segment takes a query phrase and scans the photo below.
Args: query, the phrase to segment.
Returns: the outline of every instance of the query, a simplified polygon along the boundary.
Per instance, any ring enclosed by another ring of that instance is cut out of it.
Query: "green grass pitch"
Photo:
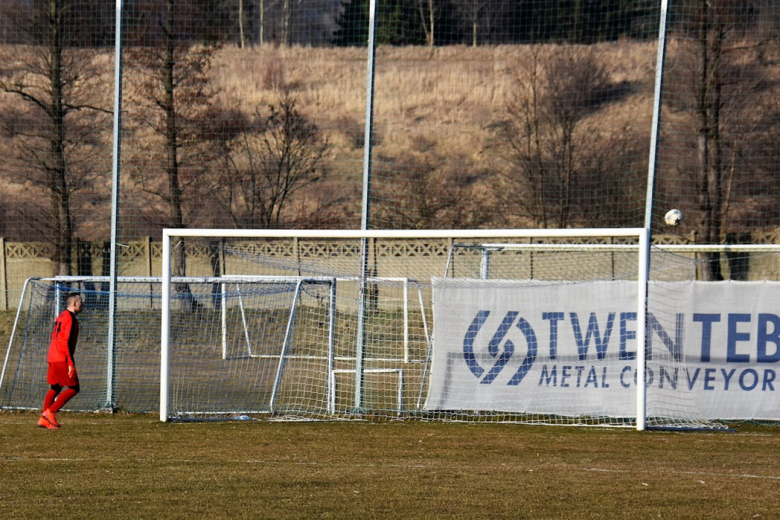
[[[0,419],[0,513],[3,518],[244,518],[491,518],[777,518],[780,513],[780,428],[739,424],[737,433],[682,433],[516,425],[407,422],[306,422],[238,421],[199,423],[162,423],[152,414],[59,414],[62,430],[52,431],[36,427],[37,414],[30,412],[1,412]]]

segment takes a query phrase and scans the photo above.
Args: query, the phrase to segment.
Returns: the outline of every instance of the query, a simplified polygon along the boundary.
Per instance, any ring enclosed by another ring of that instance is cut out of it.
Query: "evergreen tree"
[[[381,4],[377,14],[376,43],[382,45],[425,45],[425,31],[421,24],[418,8],[415,2],[420,0],[390,0]],[[369,0],[345,0],[342,4],[342,11],[337,21],[340,28],[333,33],[332,43],[337,46],[367,46],[369,27]]]
[[[346,0],[342,2],[342,8],[341,13],[337,21],[339,28],[333,33],[332,43],[337,46],[347,47],[348,46],[367,46],[369,26],[368,0]]]

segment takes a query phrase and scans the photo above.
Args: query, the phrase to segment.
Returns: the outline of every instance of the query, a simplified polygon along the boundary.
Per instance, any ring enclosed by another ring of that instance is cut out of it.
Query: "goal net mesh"
[[[172,266],[178,251],[209,249],[211,262],[199,272],[194,262],[187,262],[187,276],[237,275],[334,278],[333,329],[329,330],[320,317],[309,332],[295,332],[313,340],[305,344],[294,343],[290,352],[277,351],[257,363],[283,382],[285,390],[268,410],[276,414],[318,418],[350,417],[509,421],[553,424],[636,425],[636,360],[639,257],[637,240],[624,238],[532,239],[330,239],[324,237],[315,239],[174,239]],[[713,427],[713,423],[700,414],[686,382],[683,316],[696,265],[691,259],[653,249],[651,257],[648,303],[646,381],[647,427]],[[498,305],[483,322],[484,329],[472,338],[472,357],[465,340],[479,312]],[[176,404],[175,377],[171,375],[172,416],[186,411]],[[171,341],[172,360],[178,347]]]
[[[106,277],[68,277],[64,279],[30,279],[26,284],[17,313],[5,358],[0,383],[0,406],[7,409],[41,409],[43,397],[49,387],[46,381],[47,369],[47,357],[52,329],[56,317],[66,306],[65,297],[71,290],[80,292],[85,303],[84,311],[78,316],[80,327],[78,345],[74,356],[78,370],[81,390],[67,405],[68,410],[90,411],[111,407],[110,391],[123,409],[134,411],[155,411],[159,404],[160,343],[159,338],[160,316],[160,285],[159,278],[144,282],[124,282],[117,284],[116,341],[113,349],[107,344],[108,332],[109,283]]]
[[[326,413],[326,364],[329,339],[332,281],[300,277],[241,277],[199,278],[187,277],[174,291],[171,318],[171,343],[175,345],[170,359],[173,400],[180,413],[192,416],[271,412],[274,398],[279,401],[278,411]],[[108,280],[104,277],[70,277],[29,281],[15,323],[0,382],[0,408],[39,409],[46,390],[47,356],[52,325],[58,313],[65,308],[65,295],[72,290],[82,292],[86,310],[79,315],[80,333],[75,355],[82,391],[68,404],[67,409],[86,411],[114,407],[129,411],[155,411],[159,409],[160,378],[161,278],[121,277],[116,292],[115,345],[108,346]],[[278,367],[282,358],[286,367],[283,380]],[[288,395],[295,389],[295,400]]]

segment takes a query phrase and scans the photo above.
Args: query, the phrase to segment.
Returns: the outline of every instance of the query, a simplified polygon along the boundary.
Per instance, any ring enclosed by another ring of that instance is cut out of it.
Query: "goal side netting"
[[[326,381],[334,337],[335,281],[326,277],[214,276],[177,278],[177,290],[172,299],[171,341],[177,346],[171,359],[176,375],[171,391],[182,413],[192,416],[222,416],[238,413],[286,412],[291,379],[305,386],[307,377],[311,382],[311,401],[297,395],[296,406],[326,413],[327,395]],[[114,343],[109,344],[109,277],[58,277],[27,280],[0,375],[0,407],[7,409],[39,409],[46,390],[47,359],[52,323],[65,306],[65,296],[72,291],[81,292],[86,308],[79,316],[81,327],[75,356],[82,390],[67,406],[68,410],[88,411],[117,408],[130,411],[159,411],[160,396],[160,335],[162,308],[162,278],[122,276],[117,279]]]

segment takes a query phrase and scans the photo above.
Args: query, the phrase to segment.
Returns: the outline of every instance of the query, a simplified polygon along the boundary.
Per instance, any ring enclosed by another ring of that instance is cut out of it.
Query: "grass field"
[[[61,431],[38,429],[36,413],[0,412],[0,517],[11,518],[395,518],[780,518],[780,428],[740,425],[738,433],[674,433],[496,424],[291,422],[160,423],[154,415],[60,413]]]

